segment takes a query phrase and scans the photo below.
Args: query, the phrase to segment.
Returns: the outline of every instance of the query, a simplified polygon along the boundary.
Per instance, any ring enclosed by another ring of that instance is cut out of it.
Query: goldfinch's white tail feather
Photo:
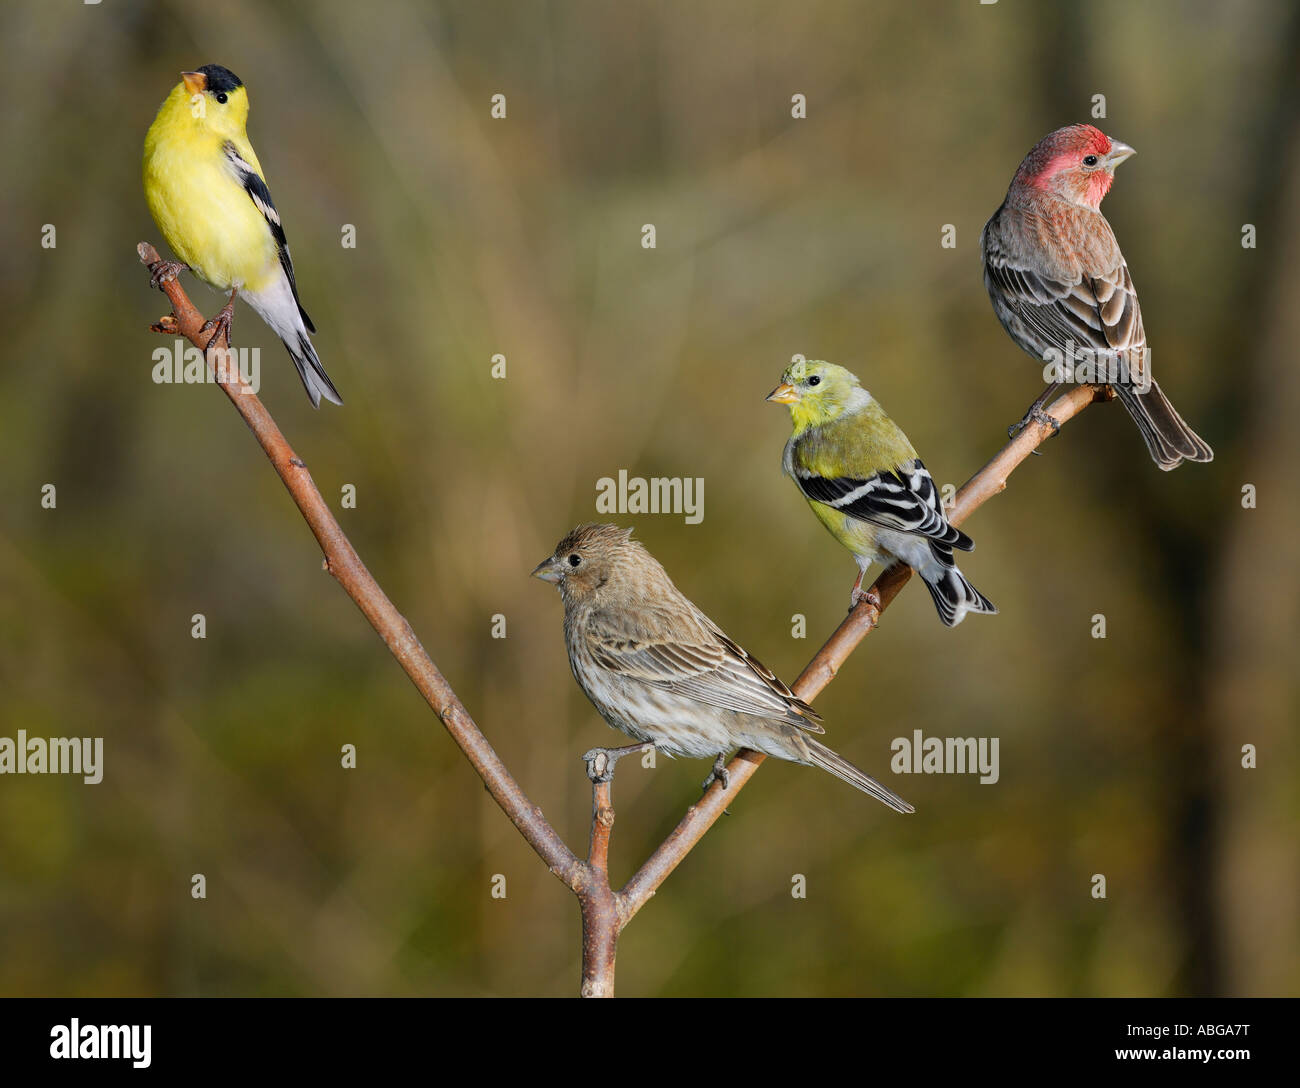
[[[805,736],[802,740],[809,759],[817,767],[879,800],[900,813],[911,813],[915,811],[910,804],[826,746]]]
[[[303,319],[305,315],[299,304],[287,275],[281,273],[278,279],[261,291],[241,291],[240,296],[244,298],[283,342],[293,361],[313,406],[318,408],[322,398],[340,406],[344,402],[325,371],[311,342]]]
[[[306,332],[299,332],[296,349],[286,340],[285,345],[292,357],[301,379],[314,407],[319,407],[320,400],[324,398],[334,404],[342,406],[343,400],[324,369]]]

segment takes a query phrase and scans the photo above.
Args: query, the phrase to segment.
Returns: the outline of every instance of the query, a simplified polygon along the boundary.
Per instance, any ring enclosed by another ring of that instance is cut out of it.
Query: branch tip
[[[604,748],[594,748],[587,751],[581,758],[585,763],[587,776],[594,785],[605,783],[612,781],[615,765],[623,756],[644,751],[654,747],[653,743],[646,742],[637,744],[608,749]]]

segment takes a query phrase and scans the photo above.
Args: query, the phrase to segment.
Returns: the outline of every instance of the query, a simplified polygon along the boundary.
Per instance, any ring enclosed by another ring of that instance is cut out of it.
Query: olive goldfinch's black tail
[[[960,623],[968,612],[996,614],[999,610],[972,585],[959,568],[954,565],[940,567],[936,575],[932,567],[922,578],[928,588],[943,624],[952,627]]]

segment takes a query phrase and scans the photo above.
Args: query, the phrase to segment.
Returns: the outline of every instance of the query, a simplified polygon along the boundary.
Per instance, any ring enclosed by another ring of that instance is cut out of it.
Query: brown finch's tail
[[[1213,451],[1185,422],[1153,380],[1150,389],[1144,393],[1138,393],[1132,386],[1114,385],[1115,392],[1138,426],[1153,459],[1161,470],[1168,471],[1178,466],[1183,461],[1208,462],[1213,460]]]
[[[801,736],[802,743],[801,747],[805,748],[808,759],[812,764],[877,799],[900,813],[912,813],[915,809],[900,797],[827,747],[806,736]]]

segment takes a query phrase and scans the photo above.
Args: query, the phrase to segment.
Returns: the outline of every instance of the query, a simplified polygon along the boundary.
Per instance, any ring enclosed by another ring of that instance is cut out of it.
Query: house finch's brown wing
[[[1108,382],[1135,420],[1154,460],[1165,471],[1187,459],[1200,462],[1213,460],[1212,449],[1186,424],[1152,377],[1141,312],[1129,271],[1108,224],[1101,215],[1086,209],[1071,213],[1064,236],[1073,244],[1066,250],[1056,233],[1024,230],[1023,214],[1003,210],[986,227],[982,240],[986,284],[1000,319],[1022,348],[1041,359],[1049,347],[1066,353],[1068,344],[1095,351],[1099,363],[1106,364],[1113,355],[1121,355],[1127,368],[1127,380]],[[1072,266],[1079,270],[1072,279],[1061,271]],[[1115,375],[1098,374],[1100,383]]]
[[[719,708],[795,725],[810,732],[823,733],[819,716],[769,670],[721,632],[701,614],[686,615],[674,601],[674,608],[641,608],[633,620],[625,610],[597,610],[582,629],[588,650],[595,663],[611,672]]]
[[[1036,253],[1006,239],[1008,220],[1000,216],[994,229],[986,229],[984,240],[985,276],[990,291],[1021,323],[1031,342],[1023,345],[1041,359],[1049,347],[1066,354],[1068,345],[1099,353],[1099,362],[1122,352],[1132,375],[1128,384],[1145,385],[1147,365],[1145,333],[1137,297],[1126,263],[1103,216],[1089,211],[1095,231],[1104,232],[1097,243],[1089,246],[1081,264],[1074,252],[1047,263]],[[1078,270],[1072,279],[1061,272],[1072,265]]]

